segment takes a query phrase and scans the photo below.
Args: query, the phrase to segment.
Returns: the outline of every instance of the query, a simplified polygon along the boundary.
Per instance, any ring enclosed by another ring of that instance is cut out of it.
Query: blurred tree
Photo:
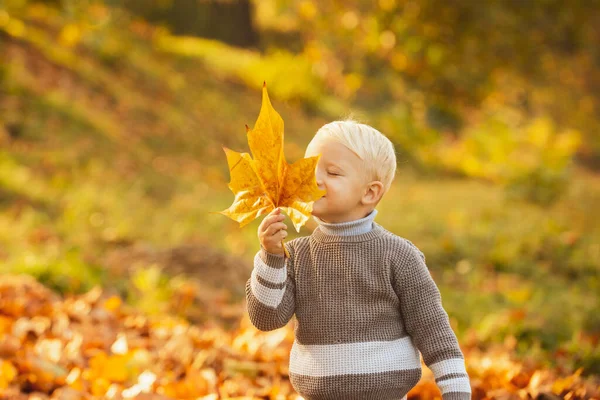
[[[462,1],[420,0],[380,0],[369,2],[354,0],[320,2],[313,0],[254,0],[262,39],[269,31],[296,32],[302,37],[304,55],[313,62],[315,73],[320,76],[331,91],[365,109],[381,111],[404,103],[417,123],[457,136],[484,111],[494,113],[506,106],[517,109],[523,120],[549,114],[561,127],[581,129],[586,141],[577,154],[581,160],[600,167],[600,121],[597,117],[600,102],[600,0],[567,2],[560,0],[523,1],[517,0]]]
[[[127,0],[123,3],[128,9],[152,22],[165,24],[174,34],[197,36],[216,39],[238,46],[247,47],[255,45],[257,41],[257,35],[252,23],[252,5],[249,0],[202,0],[198,1],[188,0]]]

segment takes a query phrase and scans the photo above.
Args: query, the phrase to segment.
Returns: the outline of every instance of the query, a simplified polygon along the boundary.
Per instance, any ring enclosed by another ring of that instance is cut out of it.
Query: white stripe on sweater
[[[267,281],[276,284],[285,283],[287,276],[287,269],[285,265],[283,268],[273,268],[268,266],[262,259],[259,252],[255,255],[254,262],[254,268],[257,272],[258,276]]]
[[[452,373],[460,373],[467,374],[464,360],[457,358],[441,361],[431,365],[429,367],[432,371],[436,379]],[[468,377],[460,377],[458,378],[454,378],[441,381],[437,383],[442,393],[442,394],[452,392],[460,392],[471,393],[470,381]]]
[[[272,289],[265,286],[260,283],[257,278],[257,273],[255,269],[253,269],[251,276],[250,288],[252,293],[257,299],[261,303],[267,306],[272,308],[276,308],[281,303],[283,296],[285,292],[285,287],[281,289]]]
[[[294,341],[290,356],[290,373],[319,377],[352,374],[363,374],[402,370],[421,369],[420,355],[409,336],[397,340],[389,341],[366,342],[323,345],[303,345]]]
[[[436,379],[449,374],[454,373],[462,373],[466,374],[465,364],[464,360],[459,358],[455,358],[441,361],[431,365],[429,367],[433,373]]]
[[[455,378],[442,381],[438,382],[438,386],[443,394],[453,392],[458,392],[471,393],[470,381],[468,377],[458,377],[460,378]]]

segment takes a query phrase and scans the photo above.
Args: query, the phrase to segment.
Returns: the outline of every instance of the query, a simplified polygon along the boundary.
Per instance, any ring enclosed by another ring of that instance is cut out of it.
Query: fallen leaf
[[[17,375],[18,371],[12,363],[8,361],[4,361],[0,360],[0,390],[6,389],[10,383],[14,380]]]

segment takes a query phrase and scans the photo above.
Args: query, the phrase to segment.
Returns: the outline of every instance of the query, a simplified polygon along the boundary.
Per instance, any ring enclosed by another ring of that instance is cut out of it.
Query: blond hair
[[[371,126],[349,119],[350,120],[334,121],[323,126],[319,129],[307,147],[306,152],[306,156],[316,155],[315,148],[318,144],[326,140],[334,140],[342,144],[355,153],[364,162],[367,169],[367,177],[380,181],[384,187],[384,194],[388,190],[395,176],[396,164],[396,157],[394,147],[391,141],[383,134]]]

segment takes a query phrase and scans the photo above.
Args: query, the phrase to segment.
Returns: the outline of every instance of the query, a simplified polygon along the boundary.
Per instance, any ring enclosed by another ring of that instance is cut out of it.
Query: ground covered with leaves
[[[293,332],[290,326],[270,332],[261,332],[252,327],[246,318],[242,318],[236,329],[225,330],[216,323],[191,326],[186,320],[166,316],[150,317],[135,311],[117,296],[108,294],[98,287],[84,294],[62,297],[28,276],[3,276],[0,282],[0,399],[93,399],[98,398],[121,399],[300,399],[291,386],[288,377],[288,356],[293,340]],[[588,399],[600,397],[599,380],[593,377],[583,378],[580,370],[566,376],[559,372],[521,363],[511,357],[510,347],[515,345],[507,341],[503,346],[482,352],[475,348],[464,348],[474,399]],[[424,367],[422,380],[409,394],[409,399],[439,399],[440,394],[428,369]]]

